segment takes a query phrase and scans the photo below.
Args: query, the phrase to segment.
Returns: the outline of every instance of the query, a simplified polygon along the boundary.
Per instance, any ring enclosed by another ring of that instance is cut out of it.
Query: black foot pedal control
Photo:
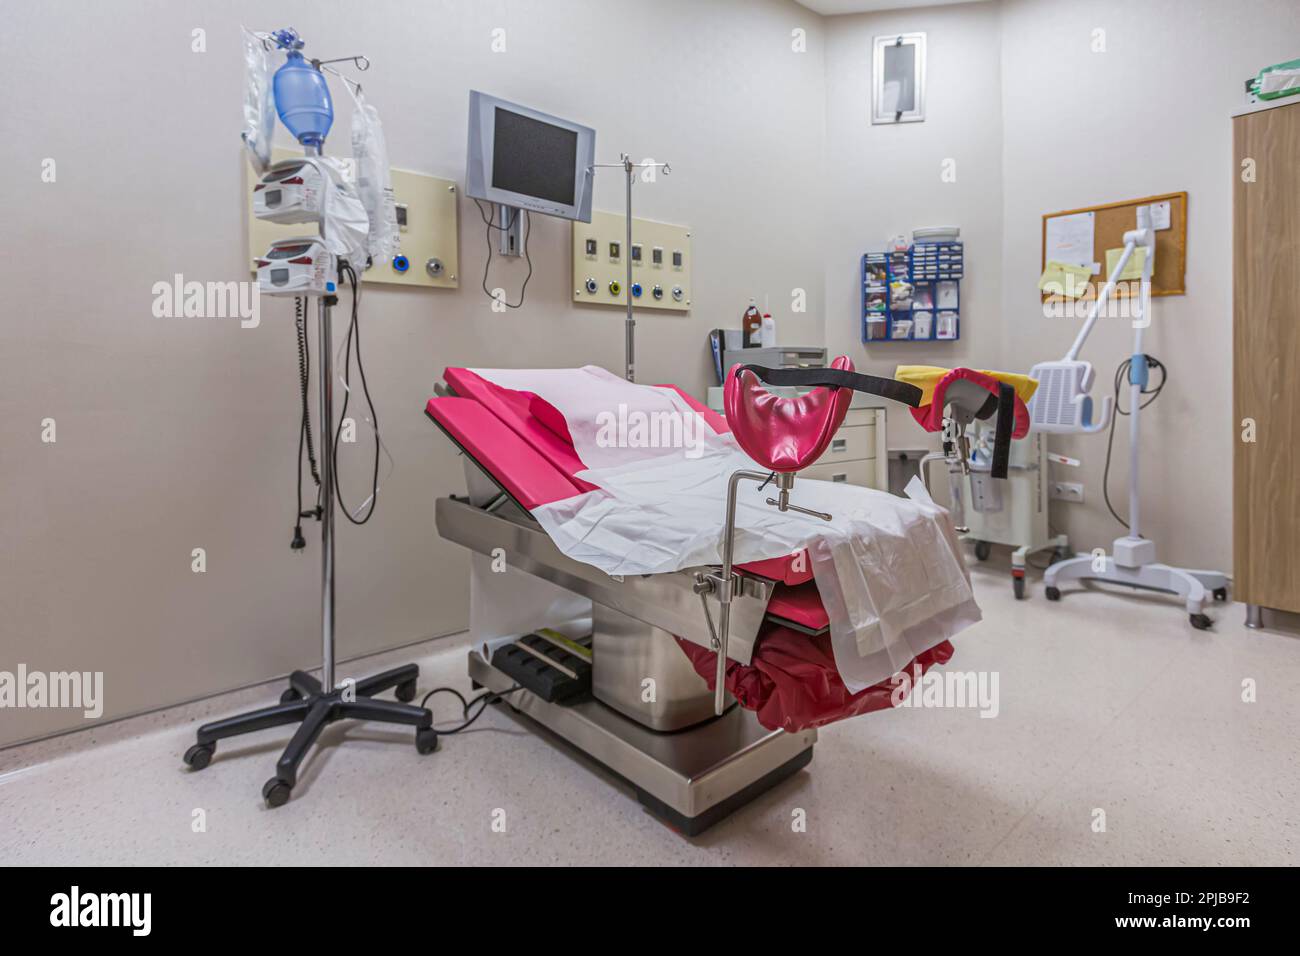
[[[546,702],[561,703],[590,691],[592,674],[592,635],[575,641],[549,628],[524,636],[509,644],[500,647],[492,654],[491,665]]]

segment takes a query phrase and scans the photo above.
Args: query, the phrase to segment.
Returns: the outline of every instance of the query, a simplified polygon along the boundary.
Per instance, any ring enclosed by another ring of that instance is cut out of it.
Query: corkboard
[[[1136,228],[1136,207],[1164,201],[1170,201],[1170,228],[1156,231],[1155,267],[1152,279],[1152,296],[1185,295],[1186,236],[1188,195],[1185,191],[1046,214],[1042,218],[1041,252],[1042,262],[1040,268],[1046,268],[1046,246],[1047,224],[1049,219],[1086,212],[1095,212],[1093,261],[1100,264],[1100,272],[1094,276],[1085,294],[1079,301],[1092,301],[1106,281],[1106,250],[1123,247],[1123,233]],[[1116,298],[1124,298],[1136,293],[1137,283],[1121,282],[1113,293]],[[1063,296],[1043,294],[1043,302],[1061,301]]]

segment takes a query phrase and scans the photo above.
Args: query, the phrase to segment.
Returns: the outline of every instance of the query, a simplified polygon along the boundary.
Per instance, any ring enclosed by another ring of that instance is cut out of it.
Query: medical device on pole
[[[1129,416],[1128,533],[1114,540],[1111,554],[1084,554],[1051,565],[1044,573],[1045,594],[1050,601],[1060,600],[1060,584],[1073,580],[1093,580],[1176,594],[1184,600],[1190,623],[1197,629],[1208,629],[1213,622],[1203,611],[1208,592],[1217,601],[1227,600],[1227,578],[1221,572],[1183,569],[1156,563],[1155,542],[1141,535],[1139,487],[1142,409],[1153,401],[1163,384],[1150,389],[1150,369],[1165,367],[1142,351],[1144,332],[1151,316],[1151,286],[1155,254],[1155,233],[1151,226],[1149,206],[1137,207],[1135,229],[1124,233],[1124,249],[1064,361],[1036,366],[1030,373],[1035,379],[1041,374],[1056,387],[1051,391],[1040,378],[1040,388],[1030,404],[1034,428],[1055,433],[1092,433],[1105,426],[1111,399],[1104,401],[1101,419],[1095,424],[1088,422],[1091,401],[1084,393],[1091,384],[1091,365],[1077,361],[1077,355],[1100,315],[1103,302],[1110,297],[1131,258],[1139,247],[1145,250],[1133,319],[1134,337],[1132,353],[1117,372],[1115,414]],[[1129,392],[1129,411],[1124,413],[1117,400],[1125,373]]]
[[[359,273],[365,269],[371,216],[341,174],[341,165],[324,157],[324,144],[333,122],[332,100],[324,72],[338,73],[327,65],[341,60],[306,60],[301,52],[305,44],[292,28],[268,35],[245,32],[246,93],[244,139],[255,167],[263,174],[254,198],[254,215],[273,221],[318,224],[319,235],[278,240],[256,263],[261,293],[295,297],[303,413],[299,439],[300,480],[302,448],[306,446],[314,477],[318,470],[308,414],[307,384],[310,372],[305,327],[308,297],[317,299],[319,496],[315,509],[301,510],[301,481],[292,549],[305,548],[301,518],[316,517],[321,525],[321,677],[295,670],[278,704],[201,726],[183,761],[194,771],[208,766],[219,740],[280,725],[300,724],[261,793],[269,807],[284,805],[297,781],[298,766],[325,726],[344,717],[414,726],[416,748],[422,755],[435,751],[438,741],[429,709],[407,703],[415,698],[418,667],[412,663],[360,680],[335,681],[335,598],[334,507],[344,507],[337,485],[337,433],[334,426],[334,382],[331,310],[338,303],[337,282],[346,278],[352,294],[343,379],[346,415],[353,347],[375,434],[375,468],[371,495],[354,516],[344,508],[344,515],[358,525],[369,519],[377,497],[380,442],[377,422],[360,362]],[[270,137],[275,118],[266,115],[271,104],[307,155],[286,163],[269,164]],[[282,51],[287,58],[268,83],[268,53]],[[362,72],[370,66],[365,56],[344,57]],[[397,701],[377,700],[373,695],[394,688]]]

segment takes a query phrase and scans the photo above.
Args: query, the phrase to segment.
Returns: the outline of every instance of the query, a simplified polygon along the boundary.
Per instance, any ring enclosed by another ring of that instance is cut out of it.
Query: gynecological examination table
[[[779,379],[794,372],[739,365],[728,374],[726,420],[672,386],[635,386],[600,368],[511,370],[448,368],[425,412],[464,455],[468,495],[437,498],[438,533],[472,551],[470,678],[626,781],[650,812],[682,832],[696,834],[809,763],[820,725],[896,705],[900,672],[917,675],[950,659],[951,637],[980,618],[950,518],[915,482],[907,499],[871,489],[796,478],[797,471],[822,454],[856,387],[916,406],[921,390],[900,382],[858,375],[843,357],[831,369],[808,370],[799,384]],[[776,398],[763,383],[819,385],[798,399]]]

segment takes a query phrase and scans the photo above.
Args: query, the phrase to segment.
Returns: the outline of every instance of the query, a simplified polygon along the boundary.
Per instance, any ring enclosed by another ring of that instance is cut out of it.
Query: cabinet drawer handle
[[[847,450],[847,439],[843,438],[833,438],[831,444],[831,452],[842,452]]]
[[[832,482],[840,482],[842,483],[847,482],[847,473],[839,473],[837,474],[832,474],[831,479]]]

